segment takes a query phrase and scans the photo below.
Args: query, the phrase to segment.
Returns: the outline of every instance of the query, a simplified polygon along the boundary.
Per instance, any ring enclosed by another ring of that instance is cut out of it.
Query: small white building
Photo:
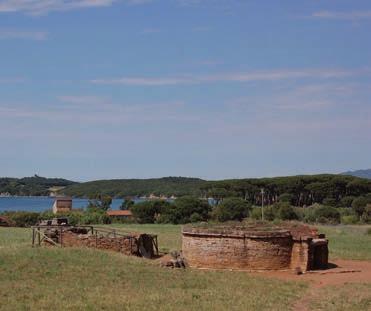
[[[56,198],[54,203],[53,206],[53,214],[62,213],[70,212],[72,209],[72,198],[68,197],[60,197]]]

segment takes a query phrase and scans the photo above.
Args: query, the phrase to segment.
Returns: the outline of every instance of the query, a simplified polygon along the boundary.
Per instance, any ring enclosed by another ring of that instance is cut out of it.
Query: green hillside
[[[63,194],[80,197],[91,197],[97,194],[109,195],[115,197],[151,195],[150,194],[171,196],[172,195],[179,196],[191,194],[192,195],[200,195],[200,188],[207,182],[196,178],[174,177],[163,177],[165,178],[141,179],[127,179],[101,180],[93,181],[72,185],[63,190]]]
[[[56,187],[64,187],[75,184],[75,182],[69,180],[58,178],[49,178],[41,177],[36,175],[32,177],[16,178],[7,178],[9,177],[0,178],[0,193],[13,195],[24,196],[45,196],[50,194],[49,188]]]
[[[352,176],[323,174],[321,175],[306,175],[282,177],[251,179],[240,179],[213,181],[207,181],[195,178],[173,177],[169,177],[154,179],[136,179],[102,180],[88,182],[76,184],[69,186],[63,190],[64,194],[79,197],[91,197],[97,194],[109,195],[113,197],[140,196],[153,194],[158,195],[174,196],[191,195],[206,197],[212,197],[218,200],[227,197],[241,197],[253,204],[261,204],[261,196],[260,191],[264,187],[264,199],[266,204],[271,204],[277,201],[282,196],[296,206],[300,206],[309,205],[315,203],[321,203],[326,200],[331,205],[336,204],[343,200],[349,199],[365,195],[371,193],[371,181]]]

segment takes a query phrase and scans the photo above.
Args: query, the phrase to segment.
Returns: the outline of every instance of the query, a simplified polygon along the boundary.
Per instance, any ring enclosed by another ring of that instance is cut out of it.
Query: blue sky
[[[36,174],[83,180],[107,178],[143,178],[167,176],[191,176],[212,179],[270,176],[342,171],[371,167],[371,1],[314,0],[288,1],[199,0],[0,0],[0,176],[24,176]]]

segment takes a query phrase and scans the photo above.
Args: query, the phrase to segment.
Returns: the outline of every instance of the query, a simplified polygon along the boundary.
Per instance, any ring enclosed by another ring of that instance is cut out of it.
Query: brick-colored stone
[[[320,260],[323,266],[327,265],[327,258],[325,254],[327,251],[327,240],[323,239],[317,239],[315,244],[312,237],[317,235],[316,231],[312,231],[310,237],[300,235],[300,231],[297,227],[292,234],[289,230],[275,230],[267,231],[235,229],[227,230],[204,229],[196,228],[195,229],[183,228],[182,233],[182,246],[183,254],[189,266],[200,268],[235,269],[248,270],[275,270],[298,269],[304,272],[315,267],[315,261],[320,259],[314,257],[314,247],[318,247],[319,240],[322,240],[321,249],[317,248],[316,257],[321,256]],[[304,230],[306,235],[309,232]]]

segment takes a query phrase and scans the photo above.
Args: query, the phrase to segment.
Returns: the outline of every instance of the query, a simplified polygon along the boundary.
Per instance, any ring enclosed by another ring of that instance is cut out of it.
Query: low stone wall
[[[62,242],[63,246],[70,247],[88,247],[101,249],[106,250],[110,250],[122,253],[126,255],[138,255],[138,239],[133,237],[132,238],[116,237],[112,237],[98,236],[86,234],[78,234],[68,231],[64,231],[62,237]]]
[[[311,269],[320,268],[326,268],[328,257],[327,239],[313,239],[319,235],[315,229],[304,226],[301,228],[296,226],[292,232],[288,229],[279,229],[263,230],[255,227],[253,230],[237,228],[221,228],[223,229],[185,227],[182,231],[182,251],[187,263],[190,267],[201,268],[232,269],[249,270],[253,271],[258,270],[286,270],[291,269],[304,272]]]
[[[125,235],[107,231],[101,232],[95,229],[87,230],[86,228],[74,227],[65,227],[67,228],[59,227],[51,227],[44,230],[44,234],[48,239],[43,240],[46,245],[52,245],[59,244],[64,247],[86,247],[119,252],[128,255],[134,255],[147,258],[151,258],[155,257],[155,246],[157,251],[157,240],[156,236],[145,234],[131,234]]]
[[[287,269],[290,267],[293,242],[291,236],[288,231],[276,232],[265,232],[241,233],[235,232],[219,234],[214,233],[186,232],[183,231],[183,243],[182,250],[187,262],[191,267],[206,268],[224,268],[250,270],[278,270]]]

